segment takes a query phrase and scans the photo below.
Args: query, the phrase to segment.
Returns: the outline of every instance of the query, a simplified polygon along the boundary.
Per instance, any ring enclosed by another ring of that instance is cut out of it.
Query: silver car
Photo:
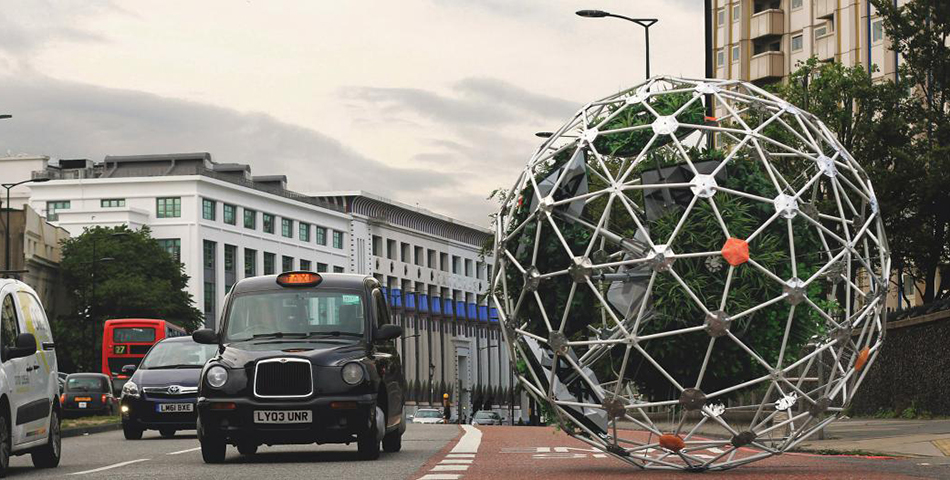
[[[503,419],[498,413],[490,411],[477,411],[474,416],[471,423],[473,425],[503,425]]]
[[[411,419],[412,423],[423,424],[444,424],[445,420],[441,411],[437,409],[419,409]]]

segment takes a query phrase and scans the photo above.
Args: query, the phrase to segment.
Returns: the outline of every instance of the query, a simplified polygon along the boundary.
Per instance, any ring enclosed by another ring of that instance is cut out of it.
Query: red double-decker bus
[[[102,350],[102,372],[114,380],[126,378],[131,375],[122,372],[123,367],[127,365],[133,365],[137,366],[153,344],[165,338],[183,336],[187,334],[184,329],[170,322],[158,319],[112,319],[105,322],[103,333]]]

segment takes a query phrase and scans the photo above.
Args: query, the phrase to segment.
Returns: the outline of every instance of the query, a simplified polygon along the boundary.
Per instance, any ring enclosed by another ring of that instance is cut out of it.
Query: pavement
[[[801,449],[817,451],[860,451],[872,453],[923,458],[930,458],[933,462],[950,463],[950,419],[930,420],[870,419],[848,419],[832,423],[825,431],[825,438],[821,440],[812,440],[801,444]]]

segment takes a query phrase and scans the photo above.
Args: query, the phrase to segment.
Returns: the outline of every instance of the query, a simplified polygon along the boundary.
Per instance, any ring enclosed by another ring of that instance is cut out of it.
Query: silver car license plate
[[[266,424],[289,424],[312,423],[312,410],[287,411],[257,410],[254,413],[254,422]]]

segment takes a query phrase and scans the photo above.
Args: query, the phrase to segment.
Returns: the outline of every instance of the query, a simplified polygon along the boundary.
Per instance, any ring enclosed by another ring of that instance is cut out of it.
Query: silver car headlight
[[[215,365],[208,370],[206,374],[206,383],[213,388],[220,388],[224,386],[228,379],[228,373],[227,369],[219,365]]]
[[[139,390],[136,384],[130,380],[125,383],[122,388],[122,396],[125,397],[127,396],[133,398],[139,398],[140,394]]]
[[[358,362],[351,362],[343,366],[341,374],[344,382],[350,385],[356,385],[362,382],[364,378],[364,369]]]

